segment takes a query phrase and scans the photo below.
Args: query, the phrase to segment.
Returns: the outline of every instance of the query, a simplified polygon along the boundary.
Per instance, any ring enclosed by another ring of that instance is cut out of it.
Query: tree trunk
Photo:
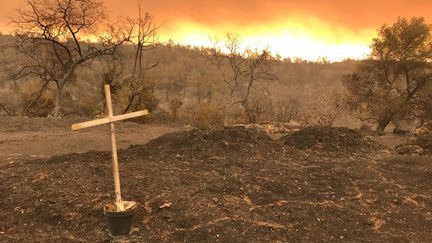
[[[15,116],[15,114],[14,114],[7,109],[3,104],[0,104],[0,108],[2,108],[7,114],[11,116]]]
[[[388,116],[385,116],[379,120],[378,126],[376,130],[377,134],[380,135],[384,135],[385,133],[384,131],[387,126],[388,126],[392,119],[392,116],[390,115],[386,115]]]
[[[140,43],[141,45],[140,41],[137,46],[136,52],[135,53],[134,64],[133,68],[132,77],[133,79],[136,78],[137,68],[139,55],[140,47]]]
[[[225,105],[223,112],[224,114],[224,127],[228,127],[228,118],[229,120],[228,113],[228,105]]]
[[[28,104],[22,112],[23,115],[26,116],[27,116],[29,110],[42,96],[44,92],[47,88],[49,83],[49,80],[47,83],[46,81],[40,90],[36,98],[34,99],[33,100],[30,104]]]
[[[82,59],[77,60],[72,64],[71,65],[66,73],[60,81],[56,82],[57,87],[56,94],[55,103],[54,114],[54,118],[59,118],[60,116],[60,105],[61,94],[63,89],[68,81],[70,81],[70,79],[74,73],[75,69],[79,64],[83,63],[84,58],[80,58]]]
[[[177,121],[177,117],[178,111],[177,109],[174,109],[172,112],[173,117],[173,121],[176,122]]]
[[[136,96],[134,93],[129,100],[128,104],[125,109],[124,108],[123,114],[126,114],[129,110],[133,103],[136,97]]]
[[[61,106],[60,101],[62,89],[59,86],[56,91],[55,104],[54,111],[54,115],[53,113],[54,118],[59,118],[60,116],[60,110]]]
[[[105,111],[106,101],[104,100],[101,104],[100,110],[100,114],[98,115],[101,117],[103,117]]]

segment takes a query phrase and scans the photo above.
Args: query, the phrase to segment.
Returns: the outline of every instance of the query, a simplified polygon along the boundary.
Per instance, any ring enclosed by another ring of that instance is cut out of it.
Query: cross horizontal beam
[[[116,116],[111,117],[113,118],[108,117],[96,120],[81,123],[72,125],[72,130],[74,131],[83,129],[91,127],[100,125],[107,124],[119,121],[148,115],[149,113],[146,109],[142,111],[134,112]]]

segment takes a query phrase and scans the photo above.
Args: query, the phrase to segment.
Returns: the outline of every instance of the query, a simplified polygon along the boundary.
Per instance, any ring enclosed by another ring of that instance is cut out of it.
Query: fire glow
[[[312,61],[322,58],[326,58],[332,62],[349,58],[354,59],[364,59],[370,52],[369,46],[377,31],[382,25],[394,22],[398,16],[404,17],[423,16],[431,23],[431,15],[432,1],[418,0],[407,1],[403,0],[381,1],[370,0],[356,1],[332,0],[319,0],[315,1],[303,0],[292,1],[282,0],[270,0],[266,1],[252,0],[228,0],[210,1],[188,0],[166,0],[162,1],[141,0],[143,11],[148,12],[155,18],[156,25],[162,25],[158,32],[160,41],[167,42],[171,39],[176,43],[184,45],[211,47],[212,43],[211,39],[217,37],[221,38],[227,33],[238,34],[243,40],[244,48],[268,48],[273,55],[279,54],[283,58],[299,58]],[[112,20],[120,16],[134,18],[137,14],[137,1],[103,0],[107,15]],[[24,6],[27,1],[21,0],[5,2],[0,10],[0,31],[5,33],[13,27],[7,24],[8,20],[6,16],[12,14],[14,9]],[[98,41],[93,36],[89,41]]]
[[[212,39],[221,38],[227,33],[234,33],[239,34],[243,41],[243,48],[260,49],[267,48],[275,55],[277,54],[284,58],[290,57],[291,58],[296,57],[311,61],[315,61],[322,57],[332,61],[338,61],[349,58],[354,59],[361,59],[366,57],[370,53],[369,44],[371,39],[375,34],[375,30],[366,30],[360,33],[350,33],[342,29],[334,29],[330,25],[320,24],[318,21],[312,22],[308,25],[287,21],[284,23],[269,23],[259,26],[250,26],[241,28],[240,26],[228,25],[213,27],[202,25],[192,22],[186,21],[182,21],[173,26],[168,33],[161,32],[161,40],[166,41],[170,39],[183,45],[200,46],[208,47],[213,45]]]

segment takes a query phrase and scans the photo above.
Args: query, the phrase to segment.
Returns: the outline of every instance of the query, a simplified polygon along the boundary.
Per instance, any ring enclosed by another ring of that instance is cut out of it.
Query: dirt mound
[[[422,135],[424,136],[420,136],[415,140],[415,144],[420,147],[423,148],[424,152],[424,154],[431,154],[432,156],[432,135]]]
[[[424,149],[419,146],[411,144],[400,144],[402,145],[398,145],[395,149],[398,154],[405,155],[409,154],[410,155],[420,155],[424,154]]]
[[[411,142],[400,145],[395,148],[398,153],[401,154],[411,154],[428,155],[432,155],[432,135],[420,135],[415,139]]]
[[[308,128],[293,133],[283,137],[280,139],[286,144],[301,150],[310,149],[315,149],[320,151],[348,153],[370,152],[381,147],[380,145],[361,134],[357,131],[346,128],[335,128],[318,127],[314,128]]]
[[[201,155],[209,152],[215,155],[221,153],[225,154],[230,153],[248,152],[251,150],[258,150],[262,151],[267,150],[272,150],[279,145],[263,132],[256,130],[239,127],[233,127],[231,128],[213,130],[201,130],[197,129],[189,131],[169,134],[160,137],[152,141],[145,145],[147,147],[151,147],[153,151],[166,152],[174,151],[177,153],[192,153]],[[132,146],[131,148],[140,149],[142,145]]]

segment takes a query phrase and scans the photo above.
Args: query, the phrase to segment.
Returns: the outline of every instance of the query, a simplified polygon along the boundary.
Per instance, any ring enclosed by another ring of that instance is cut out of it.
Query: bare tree
[[[271,118],[273,111],[273,107],[271,99],[270,99],[266,97],[263,98],[259,97],[254,97],[256,98],[251,98],[248,102],[246,111],[246,115],[248,123],[258,123],[264,120],[265,119]]]
[[[200,105],[203,103],[211,103],[213,95],[213,85],[207,80],[205,75],[203,75],[203,78],[198,78],[196,82],[196,87],[195,96],[197,104]]]
[[[14,113],[7,108],[5,104],[1,103],[3,102],[3,98],[1,101],[0,99],[0,111],[2,110],[7,114],[11,116],[15,115]],[[5,57],[0,57],[0,68],[1,66],[0,74],[2,74],[4,72],[3,67],[6,66],[6,59]],[[2,56],[4,56],[3,50],[7,48],[7,45],[0,45],[0,51]],[[2,85],[3,87],[3,83],[0,83]],[[1,38],[1,34],[0,32],[0,36]]]
[[[261,80],[272,79],[273,77],[269,63],[270,63],[270,53],[266,50],[259,51],[257,50],[247,50],[243,52],[241,50],[241,40],[237,35],[227,34],[226,39],[222,47],[218,47],[219,43],[215,43],[214,48],[209,49],[207,54],[212,62],[217,68],[221,76],[221,81],[225,84],[224,95],[224,107],[223,111],[224,115],[224,125],[228,127],[229,113],[231,108],[238,104],[242,106],[245,113],[248,111],[250,103],[250,99],[254,92],[258,92],[268,94],[268,90],[264,86],[260,86],[256,83]]]
[[[171,101],[169,106],[172,113],[173,122],[174,121],[176,121],[178,116],[178,112],[183,105],[183,103],[179,97],[174,97]]]
[[[138,0],[138,14],[137,18],[128,18],[127,21],[128,28],[131,32],[131,37],[129,42],[133,44],[135,48],[135,53],[133,65],[133,69],[131,75],[118,82],[118,86],[122,91],[123,96],[127,98],[125,102],[125,108],[123,109],[123,113],[127,113],[130,109],[140,107],[152,110],[157,106],[158,101],[154,93],[154,89],[155,85],[153,81],[144,76],[147,71],[156,67],[160,63],[158,62],[148,65],[143,64],[143,52],[156,48],[159,43],[158,40],[158,35],[157,31],[159,27],[155,25],[154,18],[147,12],[143,14],[142,9],[143,0]]]
[[[317,89],[309,94],[306,101],[302,103],[299,113],[299,120],[304,124],[308,126],[330,127],[333,126],[334,122],[343,115],[346,110],[346,103],[344,94],[341,92],[333,90]]]
[[[106,67],[102,75],[102,81],[99,87],[99,96],[101,101],[100,112],[101,117],[105,111],[106,105],[104,86],[108,82],[110,85],[111,92],[114,98],[116,97],[117,93],[121,90],[122,76],[124,74],[126,63],[126,58],[121,52],[117,52],[113,55],[111,55],[107,58],[103,58],[103,62],[105,63]]]
[[[247,116],[248,123],[256,123],[264,112],[262,105],[263,105],[263,100],[268,100],[270,93],[268,89],[264,86],[258,87],[257,85],[257,81],[262,80],[269,80],[274,79],[269,61],[271,57],[270,53],[266,50],[260,51],[256,50],[256,51],[247,50],[245,53],[247,68],[245,73],[247,86],[246,91],[242,98],[241,103]],[[254,91],[258,91],[263,98],[259,98],[257,97],[251,100]]]
[[[132,77],[133,78],[141,79],[143,70],[147,70],[155,67],[159,64],[157,62],[149,67],[143,67],[143,52],[150,50],[156,47],[158,43],[158,36],[157,31],[159,27],[155,25],[153,16],[148,13],[142,13],[142,0],[138,0],[138,17],[135,19],[128,19],[128,20],[132,27],[132,31],[135,35],[130,41],[136,46],[135,53],[134,64],[133,68]]]
[[[118,83],[119,91],[119,95],[122,99],[123,109],[122,108],[123,113],[127,113],[130,110],[147,109],[151,112],[157,108],[159,101],[155,92],[156,86],[156,82],[150,78],[144,78],[139,79],[127,78]]]
[[[287,123],[299,118],[300,110],[301,106],[299,101],[295,99],[291,98],[282,101],[278,101],[275,106],[275,113],[276,119],[278,122],[282,122]]]
[[[97,57],[105,55],[112,55],[121,44],[130,39],[130,30],[122,31],[117,30],[114,26],[109,26],[104,34],[99,36],[96,35],[97,29],[104,21],[104,14],[102,1],[94,0],[27,0],[28,8],[18,10],[12,21],[16,27],[15,34],[19,40],[18,44],[21,50],[29,59],[29,63],[22,69],[21,73],[23,76],[32,75],[36,75],[43,78],[43,84],[41,90],[43,92],[46,83],[54,83],[56,88],[54,117],[60,117],[60,102],[63,89],[73,78],[75,72],[80,65]],[[95,37],[99,42],[83,42],[85,38]]]

